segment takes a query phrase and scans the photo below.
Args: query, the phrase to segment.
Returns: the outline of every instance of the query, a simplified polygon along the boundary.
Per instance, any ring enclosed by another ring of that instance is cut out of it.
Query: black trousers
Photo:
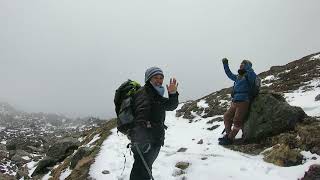
[[[134,155],[134,163],[131,172],[130,176],[130,180],[149,180],[151,179],[149,174],[137,150],[138,147],[141,153],[142,153],[143,157],[147,164],[151,172],[152,172],[152,165],[153,163],[156,159],[158,155],[161,148],[161,146],[159,145],[155,145],[147,143],[148,144],[138,144],[132,145],[131,149]]]

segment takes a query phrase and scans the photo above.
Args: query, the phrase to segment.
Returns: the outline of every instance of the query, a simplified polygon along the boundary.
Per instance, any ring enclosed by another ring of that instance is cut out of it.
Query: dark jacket
[[[163,145],[164,141],[165,131],[165,127],[164,123],[165,119],[165,111],[172,111],[176,109],[178,105],[178,93],[174,94],[169,94],[169,98],[167,98],[160,96],[150,83],[151,82],[147,82],[144,87],[140,88],[136,94],[133,99],[134,103],[135,126],[131,131],[129,135],[132,143],[150,143],[154,144]],[[151,123],[151,127],[147,125]]]
[[[246,64],[244,68],[246,71],[245,75],[242,76],[233,74],[230,70],[228,63],[224,64],[224,69],[226,74],[230,79],[234,81],[234,88],[233,86],[234,95],[232,101],[249,101],[249,94],[250,86],[251,88],[254,84],[255,80],[257,76],[255,72],[253,71],[252,67],[248,64]]]

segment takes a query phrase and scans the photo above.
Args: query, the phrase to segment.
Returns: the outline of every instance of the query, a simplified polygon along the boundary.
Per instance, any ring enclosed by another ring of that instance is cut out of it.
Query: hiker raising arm
[[[231,80],[236,81],[237,77],[237,75],[233,74],[230,69],[229,67],[228,60],[229,59],[223,58],[222,60],[224,68],[226,74]]]
[[[178,95],[177,88],[178,84],[176,79],[170,79],[170,83],[167,86],[168,98],[163,97],[166,89],[162,86],[164,78],[163,71],[159,68],[153,67],[146,70],[145,75],[145,85],[137,91],[133,99],[134,103],[134,115],[135,113],[134,125],[129,134],[132,146],[131,148],[134,155],[134,162],[130,176],[130,180],[148,180],[153,179],[152,174],[152,165],[158,155],[160,150],[164,143],[165,131],[166,126],[164,125],[165,117],[165,110],[173,111],[178,105]]]
[[[253,85],[256,78],[257,77],[255,73],[252,68],[252,63],[248,60],[243,60],[240,65],[237,76],[230,71],[228,63],[228,59],[224,58],[223,57],[222,61],[224,69],[226,74],[234,83],[233,89],[231,94],[232,98],[231,107],[225,112],[224,117],[224,122],[226,134],[225,136],[219,139],[219,145],[227,145],[232,144],[235,137],[240,129],[242,128],[244,120],[248,112],[250,103],[252,95],[251,94]]]

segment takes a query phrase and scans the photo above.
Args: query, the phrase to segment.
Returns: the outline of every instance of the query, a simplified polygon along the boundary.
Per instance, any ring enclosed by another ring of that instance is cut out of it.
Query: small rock
[[[310,159],[314,160],[317,160],[317,157],[313,157]]]
[[[188,162],[179,162],[174,166],[176,167],[183,170],[187,169],[190,165],[190,163]]]
[[[110,171],[106,170],[102,171],[102,174],[110,174]]]
[[[201,160],[207,160],[209,158],[206,157],[202,157]]]
[[[203,140],[202,138],[200,141],[199,140],[197,144],[203,144]]]
[[[207,124],[213,124],[215,122],[219,122],[223,121],[223,117],[219,117],[215,118],[211,120],[208,121]]]
[[[221,125],[215,125],[209,128],[206,129],[211,131],[219,127]]]
[[[177,170],[177,169],[173,172],[172,176],[176,177],[182,175],[186,173],[182,170],[180,169]]]
[[[186,152],[187,150],[187,148],[181,148],[176,152]]]
[[[315,97],[315,101],[320,101],[320,94]]]

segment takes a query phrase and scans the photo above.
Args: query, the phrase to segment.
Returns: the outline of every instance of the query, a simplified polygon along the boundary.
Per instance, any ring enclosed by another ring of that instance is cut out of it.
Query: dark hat
[[[251,68],[252,66],[252,65],[251,61],[247,60],[244,60],[240,63],[243,64],[248,64]]]
[[[150,67],[152,68],[148,68],[145,73],[145,82],[149,81],[153,76],[158,75],[162,75],[164,77],[163,71],[159,68],[157,67]]]

